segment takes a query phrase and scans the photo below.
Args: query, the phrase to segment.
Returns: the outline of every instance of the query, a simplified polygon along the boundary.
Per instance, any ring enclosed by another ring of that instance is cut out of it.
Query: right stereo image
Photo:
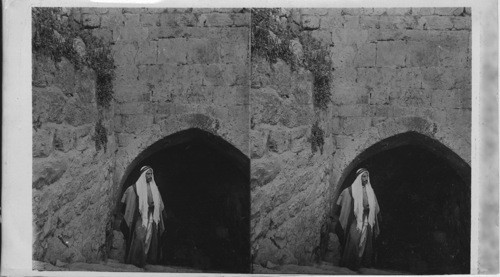
[[[466,7],[448,8],[415,8],[251,9],[250,143],[251,172],[250,177],[251,210],[250,215],[250,242],[253,273],[276,274],[470,274],[471,186],[471,9]]]

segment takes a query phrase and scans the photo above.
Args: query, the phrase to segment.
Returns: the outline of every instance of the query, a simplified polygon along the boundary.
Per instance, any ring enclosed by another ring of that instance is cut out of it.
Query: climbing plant
[[[312,127],[311,130],[311,137],[309,138],[311,145],[311,149],[313,153],[317,151],[319,149],[321,153],[323,153],[324,137],[324,132],[319,126],[318,122],[315,122]]]
[[[52,8],[38,7],[32,9],[32,49],[34,53],[49,56],[58,62],[64,57],[70,61],[77,69],[84,65],[93,69],[96,74],[96,100],[99,107],[109,108],[113,95],[113,90],[112,81],[114,77],[114,62],[109,44],[104,43],[102,39],[92,35],[91,31],[85,28],[70,16],[66,20],[62,20],[62,8]],[[85,43],[85,51],[84,55],[77,52],[73,44],[78,37]]]
[[[90,68],[96,73],[96,92],[95,90],[96,102],[99,110],[99,118],[95,125],[95,132],[93,137],[97,151],[103,148],[106,151],[107,140],[106,129],[102,123],[103,114],[101,109],[108,109],[113,98],[114,61],[112,55],[110,45],[106,43],[100,38],[93,35],[89,29],[85,29],[83,25],[74,20],[71,14],[67,17],[62,16],[63,13],[61,8],[44,8],[38,7],[32,9],[32,50],[35,55],[43,55],[51,57],[55,62],[60,62],[63,57],[70,61],[77,69],[81,69],[84,65]],[[80,39],[85,45],[84,50],[77,51],[75,45]]]
[[[330,99],[332,62],[329,53],[328,46],[323,45],[319,40],[311,36],[309,32],[304,31],[288,16],[281,16],[280,9],[252,9],[251,24],[251,54],[263,57],[271,63],[276,63],[279,58],[288,64],[294,72],[299,65],[313,73],[314,78],[313,85],[313,102],[315,107],[325,110]],[[292,40],[298,39],[302,46],[303,58],[296,57],[292,50]]]

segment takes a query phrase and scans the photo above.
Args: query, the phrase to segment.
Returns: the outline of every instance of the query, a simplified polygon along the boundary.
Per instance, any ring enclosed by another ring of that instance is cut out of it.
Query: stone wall
[[[120,195],[123,175],[133,159],[153,143],[173,133],[190,128],[199,128],[221,137],[248,156],[249,34],[249,12],[244,9],[151,9],[63,8],[58,18],[62,24],[79,26],[111,46],[115,68],[113,84],[113,100],[110,108],[99,114],[95,98],[96,74],[89,68],[76,69],[66,58],[58,63],[44,56],[33,55],[33,169],[34,259],[55,263],[58,259],[63,262],[93,261],[107,257],[113,213]],[[94,127],[100,119],[107,132],[106,150],[97,151],[93,138],[97,137]]]
[[[295,68],[279,57],[276,63],[270,62],[261,56],[252,54],[252,66],[250,99],[251,121],[250,135],[251,161],[251,242],[253,262],[265,266],[268,261],[275,264],[307,264],[314,258],[314,249],[318,244],[320,228],[326,214],[329,200],[327,196],[329,175],[332,170],[331,156],[334,149],[332,133],[328,128],[328,120],[332,115],[331,105],[323,109],[314,105],[314,74],[302,66]],[[277,16],[285,22],[291,17],[300,17],[299,11],[281,10]],[[321,132],[324,143],[313,146],[314,126]],[[294,49],[307,49],[306,40],[293,39]],[[294,50],[295,58],[301,59],[303,52]],[[301,21],[288,23],[293,29]],[[303,30],[301,36],[309,32]]]
[[[33,248],[33,258],[54,263],[58,260],[63,262],[76,261],[94,261],[102,258],[108,225],[113,205],[110,201],[113,188],[116,143],[113,128],[113,105],[106,109],[98,108],[95,95],[96,87],[96,73],[86,66],[77,69],[68,59],[62,57],[61,62],[56,62],[50,57],[33,53],[33,80],[32,84],[33,110]],[[96,125],[99,120],[106,131],[107,145],[96,146]]]
[[[335,134],[336,154],[333,159],[334,169],[332,176],[332,185],[337,183],[344,168],[365,149],[382,139],[408,131],[414,131],[426,135],[439,141],[457,154],[470,165],[471,157],[471,50],[470,31],[471,25],[470,8],[406,8],[404,9],[346,9],[330,10],[326,16],[310,15],[314,18],[321,18],[321,23],[316,32],[326,37],[331,33],[333,63],[335,68],[333,92],[334,116],[331,122],[331,128]]]
[[[265,265],[266,261],[274,263],[309,263],[313,261],[315,247],[319,245],[320,228],[338,192],[340,178],[347,166],[367,148],[383,139],[409,131],[414,131],[437,140],[456,153],[470,165],[471,157],[471,43],[470,39],[471,21],[469,8],[396,8],[388,9],[359,8],[355,9],[316,9],[284,10],[281,18],[291,16],[298,27],[329,47],[333,66],[332,71],[331,103],[318,122],[325,132],[325,144],[323,153],[312,153],[307,142],[315,117],[308,100],[311,94],[311,79],[304,73],[291,72],[290,68],[280,60],[271,71],[269,63],[252,59],[252,81],[251,102],[252,124],[251,134],[252,164],[252,223],[251,228],[254,262]]]
[[[248,156],[248,102],[249,88],[248,84],[249,72],[249,12],[243,9],[109,9],[101,18],[101,30],[111,29],[117,77],[114,84],[117,107],[114,122],[118,145],[115,181],[120,182],[128,166],[142,151],[155,142],[173,133],[190,128],[199,128],[219,136],[232,144],[244,154]]]

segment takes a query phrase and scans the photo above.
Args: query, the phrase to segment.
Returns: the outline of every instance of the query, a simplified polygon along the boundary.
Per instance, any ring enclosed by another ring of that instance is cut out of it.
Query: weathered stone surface
[[[55,182],[60,179],[62,175],[66,172],[67,168],[67,164],[65,160],[49,158],[47,159],[34,159],[33,166],[33,188],[40,189]]]
[[[280,165],[277,161],[265,160],[258,160],[256,161],[252,160],[251,171],[252,169],[251,176],[251,185],[253,190],[256,187],[264,186],[273,180],[279,173],[281,169]]]
[[[123,234],[119,231],[114,230],[113,233],[113,240],[110,253],[109,258],[114,259],[120,262],[121,263],[123,263],[125,259],[125,242]]]
[[[406,43],[403,41],[382,41],[377,43],[376,64],[381,67],[394,67],[405,66],[406,48]]]
[[[385,138],[405,132],[412,131],[437,139],[467,160],[468,155],[456,145],[467,145],[467,139],[442,129],[451,128],[468,137],[470,132],[468,115],[470,103],[470,71],[467,67],[470,47],[469,19],[460,7],[454,11],[437,11],[433,8],[368,8],[360,9],[329,9],[324,16],[312,10],[297,9],[289,12],[293,24],[304,24],[304,19],[319,18],[319,31],[313,19],[304,26],[322,44],[334,46],[329,49],[334,70],[331,86],[332,105],[322,113],[309,107],[314,88],[310,79],[301,79],[284,64],[279,61],[271,66],[264,60],[252,56],[251,94],[250,105],[252,114],[251,127],[252,156],[259,161],[278,161],[281,167],[278,176],[264,186],[258,186],[257,178],[253,179],[252,204],[251,239],[256,263],[276,269],[287,263],[306,264],[312,260],[314,247],[318,246],[319,235],[317,231],[306,231],[322,226],[318,217],[324,214],[323,206],[330,201],[323,195],[332,194],[343,171],[366,148]],[[316,122],[324,131],[324,153],[311,151],[312,136],[311,127]],[[298,57],[305,47],[292,41],[291,48]],[[340,256],[331,249],[326,253],[329,260],[338,262]],[[338,248],[338,239],[332,238],[329,248]]]
[[[67,152],[75,147],[75,143],[76,139],[74,130],[65,126],[64,127],[56,129],[54,134],[53,141],[53,145],[55,150],[58,150],[63,152]]]
[[[302,16],[301,23],[302,23],[302,27],[307,30],[314,30],[319,28],[320,26],[320,20],[318,16],[314,16],[304,15],[306,16]]]
[[[149,41],[147,42],[140,42],[139,45],[136,60],[138,64],[155,64],[157,60],[158,51],[157,50],[157,42],[155,41]]]
[[[61,123],[64,115],[63,110],[67,101],[62,92],[62,90],[57,87],[49,87],[45,88],[33,88],[33,117],[34,121],[47,122]]]
[[[33,145],[32,150],[34,159],[35,158],[42,157],[46,157],[49,156],[53,149],[53,140],[54,130],[50,128],[41,128],[43,129],[33,130]]]
[[[279,118],[279,112],[280,102],[279,97],[275,91],[271,89],[264,89],[260,90],[250,90],[250,100],[252,104],[251,113],[252,111],[252,120],[253,124],[264,123],[274,125],[278,122]]]
[[[97,109],[94,103],[83,103],[78,101],[74,99],[70,99],[66,104],[61,114],[64,120],[64,122],[69,124],[73,126],[78,126],[90,123],[96,122],[97,114]]]
[[[187,54],[186,50],[187,50],[184,46],[186,43],[186,39],[182,38],[174,38],[172,39],[163,39],[159,40],[158,45],[158,63],[168,63],[185,64],[187,61]]]

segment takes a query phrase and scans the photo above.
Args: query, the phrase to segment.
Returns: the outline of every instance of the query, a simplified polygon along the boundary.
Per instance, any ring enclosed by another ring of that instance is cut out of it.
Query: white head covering
[[[146,173],[150,170],[153,174],[153,169],[148,166],[143,166],[140,171],[142,173],[136,183],[136,186],[139,203],[139,210],[142,220],[142,225],[147,228],[148,224],[148,209],[149,211],[147,186]],[[163,203],[159,192],[153,176],[150,183],[150,187],[154,202],[153,221],[158,224],[160,220],[160,213],[163,208]]]
[[[365,171],[368,175],[368,170],[361,168],[356,172],[357,176],[351,187],[352,187],[352,193],[354,201],[354,212],[357,222],[357,229],[360,230],[362,229],[363,212],[364,211],[363,204],[363,192],[361,176]],[[379,208],[378,203],[370,182],[369,175],[368,180],[365,186],[368,199],[369,209],[368,221],[369,225],[373,227],[375,223],[376,216],[379,212]]]

